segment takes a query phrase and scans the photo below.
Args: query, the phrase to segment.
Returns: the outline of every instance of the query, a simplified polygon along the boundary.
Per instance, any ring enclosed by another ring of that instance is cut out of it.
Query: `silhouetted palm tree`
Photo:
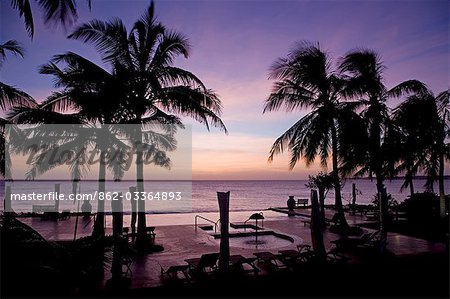
[[[383,139],[390,120],[389,115],[389,109],[386,104],[387,99],[393,97],[398,97],[405,94],[424,91],[426,88],[424,84],[416,80],[411,80],[405,81],[388,90],[384,84],[383,72],[385,68],[378,54],[371,50],[357,50],[347,53],[343,58],[339,67],[341,72],[346,80],[344,91],[345,95],[350,98],[358,98],[363,97],[361,104],[365,105],[365,109],[362,113],[366,123],[368,142],[365,146],[364,151],[367,155],[365,161],[360,161],[359,166],[361,166],[358,172],[360,174],[368,173],[370,177],[375,174],[377,190],[380,197],[381,214],[380,219],[380,227],[384,235],[386,232],[387,210],[388,200],[384,183],[385,178],[389,175],[389,169],[387,169],[387,157],[383,143]]]
[[[400,104],[394,112],[394,120],[401,132],[402,143],[401,158],[403,162],[399,166],[399,170],[406,172],[406,180],[404,185],[409,184],[412,186],[412,177],[419,170],[423,171],[427,176],[426,186],[428,190],[433,191],[434,182],[438,180],[440,203],[440,214],[441,218],[445,218],[445,199],[444,176],[445,160],[450,159],[450,153],[448,144],[446,144],[446,140],[450,135],[450,105],[449,103],[450,93],[447,89],[436,96],[430,91],[408,97],[407,100]]]
[[[123,107],[124,122],[137,124],[160,123],[176,124],[180,121],[169,114],[173,113],[189,116],[209,127],[209,123],[222,129],[227,130],[219,117],[221,113],[221,103],[217,96],[202,83],[195,75],[188,71],[173,66],[174,59],[179,56],[188,57],[190,47],[186,38],[177,32],[167,30],[163,25],[156,20],[154,13],[154,6],[153,1],[147,10],[128,33],[124,24],[119,18],[108,22],[94,20],[77,28],[68,38],[75,39],[94,44],[105,62],[111,63],[115,71],[127,87],[126,103]],[[146,224],[145,215],[145,201],[139,201],[138,212],[138,243],[144,240]],[[143,163],[137,163],[137,192],[143,192]],[[143,154],[141,143],[137,141],[136,159],[141,162]],[[138,140],[142,140],[141,132],[137,132]]]
[[[289,111],[305,108],[313,110],[303,117],[275,141],[270,152],[269,161],[273,161],[273,156],[287,149],[291,152],[290,169],[294,168],[300,158],[304,158],[307,166],[311,164],[319,155],[322,167],[326,167],[331,153],[333,185],[335,192],[335,203],[340,223],[344,226],[348,226],[346,221],[342,203],[341,186],[341,180],[339,174],[339,146],[340,126],[351,119],[353,112],[352,103],[340,103],[340,94],[343,86],[341,81],[331,69],[331,62],[329,57],[318,45],[305,42],[301,42],[289,53],[287,57],[278,59],[271,67],[270,78],[278,80],[273,86],[273,91],[265,103],[264,113],[277,110],[284,106]]]
[[[10,117],[19,123],[70,124],[90,124],[85,135],[80,131],[77,137],[61,140],[55,140],[54,144],[58,146],[59,150],[68,149],[74,149],[77,154],[84,153],[89,145],[94,145],[99,152],[99,163],[98,192],[105,192],[106,168],[110,169],[115,179],[120,179],[123,175],[123,169],[107,156],[108,149],[120,147],[126,149],[126,145],[115,136],[114,129],[107,126],[108,124],[117,123],[120,116],[120,100],[124,98],[121,94],[121,83],[116,77],[94,63],[72,52],[59,55],[55,55],[49,63],[41,67],[40,73],[54,76],[55,87],[61,87],[62,90],[55,92],[37,107],[29,108],[17,108]],[[97,217],[94,225],[93,236],[98,237],[104,237],[104,201],[99,199]],[[47,163],[35,163],[28,174],[33,177],[59,165]],[[73,164],[71,168],[73,180],[78,181],[87,170],[85,164]],[[52,149],[51,147],[41,153],[37,158],[45,157]],[[61,69],[57,63],[64,63],[65,67]],[[98,134],[92,134],[98,124]],[[65,132],[60,132],[62,138]],[[84,159],[85,162],[87,158],[83,155]]]
[[[76,1],[72,0],[36,0],[44,16],[44,23],[47,24],[53,23],[53,25],[62,24],[64,28],[77,20],[77,12]],[[34,25],[32,5],[29,0],[11,0],[11,4],[12,8],[18,11],[20,16],[24,18],[25,27],[31,39],[34,37]],[[87,0],[88,7],[91,8],[91,0]]]
[[[414,193],[413,179],[416,174],[429,164],[430,155],[435,142],[437,122],[439,121],[434,98],[421,95],[411,95],[403,102],[397,106],[393,112],[393,125],[395,132],[388,142],[394,147],[396,147],[396,159],[399,161],[396,167],[396,173],[404,173],[405,179],[402,189],[409,186],[411,197]]]
[[[445,90],[434,97],[435,102],[439,118],[439,122],[436,127],[438,132],[434,149],[435,155],[439,157],[439,167],[438,178],[440,201],[440,215],[441,219],[446,218],[445,199],[445,188],[444,184],[445,168],[445,160],[450,160],[450,145],[446,143],[446,139],[450,137],[450,90]],[[430,95],[433,96],[433,95],[430,91]]]
[[[3,112],[12,107],[17,106],[31,107],[36,105],[35,100],[28,94],[14,87],[3,82],[0,82],[0,108]],[[0,176],[10,178],[10,173],[5,165],[10,162],[8,152],[5,146],[6,138],[5,126],[9,123],[6,119],[0,118]],[[24,55],[22,48],[16,40],[9,40],[8,41],[0,45],[0,69],[2,67],[8,52],[23,57]]]
[[[4,111],[14,106],[31,106],[35,105],[35,101],[31,96],[24,92],[14,87],[0,81],[0,108]],[[0,69],[6,59],[7,52],[9,52],[14,55],[24,57],[24,52],[22,48],[17,41],[13,40],[8,40],[8,41],[0,45]]]

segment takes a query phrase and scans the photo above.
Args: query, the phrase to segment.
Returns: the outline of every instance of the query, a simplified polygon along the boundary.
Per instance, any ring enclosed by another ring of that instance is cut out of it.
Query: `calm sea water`
[[[226,180],[228,181],[161,181],[145,182],[145,191],[153,192],[154,198],[146,203],[146,210],[151,213],[159,213],[214,212],[218,211],[217,197],[216,192],[221,191],[231,191],[230,204],[230,211],[251,211],[262,210],[272,207],[285,207],[288,196],[292,195],[296,198],[309,198],[310,190],[305,186],[307,180],[275,181]],[[60,184],[61,193],[70,194],[73,187],[71,181],[16,181],[11,184],[12,193],[29,194],[33,192],[43,194],[54,190],[54,183]],[[345,204],[351,202],[351,193],[352,183],[356,183],[357,193],[357,203],[371,203],[376,192],[375,182],[367,179],[347,180],[343,188],[343,199]],[[386,181],[387,190],[395,200],[402,202],[409,194],[409,189],[400,192],[401,180]],[[49,202],[39,201],[13,201],[12,205],[15,212],[28,212],[32,210],[32,205],[49,204]],[[108,192],[127,192],[129,187],[135,185],[134,181],[106,182]],[[86,181],[80,183],[79,192],[85,194],[93,194],[97,189],[97,181]],[[75,211],[79,208],[77,201],[67,201],[60,202],[60,210],[65,209]],[[417,192],[423,191],[424,180],[417,179],[414,184]],[[329,191],[325,202],[331,205],[334,201],[333,190]],[[168,192],[174,192],[174,197],[180,191],[181,200],[169,200],[171,194]],[[130,200],[124,200],[124,211],[127,212],[131,210]],[[0,181],[0,194],[2,199],[4,194],[4,182]],[[168,199],[162,201],[162,192],[167,192]],[[446,180],[446,189],[450,188],[450,180]],[[94,211],[96,210],[96,201],[91,201]],[[106,211],[111,211],[110,204],[106,203]],[[159,191],[159,200],[155,197]],[[3,209],[3,200],[0,205]]]

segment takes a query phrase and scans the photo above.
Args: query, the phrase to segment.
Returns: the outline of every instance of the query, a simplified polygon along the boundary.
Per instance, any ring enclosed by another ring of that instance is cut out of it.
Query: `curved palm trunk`
[[[415,194],[415,191],[413,181],[411,177],[409,185],[410,189],[410,193],[411,197]]]
[[[320,219],[322,227],[322,229],[326,228],[325,217],[325,190],[323,187],[319,187],[318,190],[319,196],[320,214]]]
[[[136,155],[136,190],[140,196],[144,191],[144,187],[143,160],[142,135],[142,130],[140,126],[139,126],[137,138]],[[136,245],[140,246],[144,246],[146,242],[146,223],[145,204],[145,200],[142,200],[139,198],[137,206],[138,211],[137,230]]]
[[[406,176],[406,180],[409,186],[410,192],[410,196],[412,197],[414,195],[415,191],[413,180],[413,177],[411,168],[408,168]]]
[[[411,163],[409,163],[409,164],[406,175],[407,180],[409,184],[409,192],[411,193],[411,197],[415,194],[414,187],[413,177],[414,177]]]
[[[338,153],[337,142],[337,136],[336,129],[332,121],[331,131],[332,135],[332,165],[333,169],[332,170],[333,182],[335,193],[335,206],[338,216],[339,222],[341,226],[348,227],[348,224],[346,220],[342,202],[341,187],[341,182],[339,177],[338,168],[338,162],[337,157]]]
[[[439,203],[440,201],[439,208],[439,214],[441,219],[444,219],[446,215],[445,195],[444,176],[444,170],[445,166],[444,159],[444,155],[445,154],[441,153],[439,159],[439,176],[438,180],[439,188]]]
[[[100,200],[97,198],[98,203],[96,221],[95,220],[92,236],[95,237],[105,237],[105,227],[104,223],[105,219],[104,209],[105,205],[104,200]],[[102,193],[105,194],[106,167],[105,160],[105,151],[101,149],[100,154],[99,167],[98,190],[98,194]]]
[[[384,185],[384,180],[382,176],[381,175],[377,175],[377,190],[379,203],[380,215],[380,224],[381,238],[383,239],[387,239],[387,235],[388,215],[388,200],[387,193],[386,189]],[[380,252],[384,252],[386,244],[383,241],[380,245]]]
[[[372,148],[371,155],[371,164],[376,177],[376,184],[379,204],[379,208],[380,218],[379,217],[380,224],[379,228],[381,233],[381,239],[387,239],[388,209],[388,200],[387,193],[386,189],[384,185],[384,176],[382,170],[382,163],[383,159],[381,151],[381,122],[379,119],[375,118],[372,124],[371,129]],[[382,242],[380,245],[380,252],[384,252],[386,243]],[[381,113],[377,113],[376,115],[381,115]]]

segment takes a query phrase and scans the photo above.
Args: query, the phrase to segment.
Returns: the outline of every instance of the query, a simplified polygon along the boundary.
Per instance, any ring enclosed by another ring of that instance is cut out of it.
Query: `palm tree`
[[[358,163],[360,167],[358,174],[368,173],[371,178],[374,174],[376,178],[376,185],[379,196],[381,210],[380,217],[380,228],[385,236],[386,230],[388,197],[387,196],[384,181],[389,174],[386,166],[388,157],[385,152],[385,148],[383,143],[383,139],[390,120],[389,115],[389,109],[385,102],[392,97],[398,97],[402,95],[415,92],[420,93],[426,89],[425,85],[419,81],[415,80],[411,80],[405,81],[388,90],[384,84],[383,72],[385,68],[378,54],[371,50],[363,50],[349,51],[343,58],[339,66],[342,75],[346,81],[344,93],[348,98],[355,98],[360,100],[365,109],[362,113],[366,123],[368,142],[363,150],[366,154],[366,159]]]
[[[156,20],[154,13],[154,3],[152,2],[146,11],[129,32],[121,20],[117,19],[107,22],[99,20],[94,20],[78,27],[68,38],[75,39],[94,44],[105,62],[110,63],[117,74],[123,81],[127,88],[126,95],[126,103],[123,107],[123,114],[127,120],[123,122],[145,125],[151,123],[178,123],[177,118],[172,117],[171,113],[188,116],[206,125],[209,130],[209,123],[226,131],[227,130],[219,117],[221,113],[221,103],[218,97],[210,90],[191,72],[173,66],[174,59],[179,56],[188,57],[190,48],[188,41],[184,36],[179,33],[168,30]],[[139,201],[138,212],[138,232],[137,243],[144,241],[146,224],[145,215],[145,201]],[[136,163],[137,179],[137,192],[144,192],[143,181],[144,177],[142,163]],[[142,128],[136,132],[137,144],[136,157],[137,161],[142,161]]]
[[[35,106],[36,104],[35,100],[29,95],[21,90],[0,81],[0,108],[3,112],[10,108],[15,106],[30,107]],[[0,176],[10,178],[10,174],[8,170],[5,166],[9,159],[8,151],[5,146],[6,136],[5,126],[9,123],[6,119],[0,118]],[[24,51],[18,42],[14,40],[8,40],[8,41],[0,45],[0,70],[6,58],[8,52],[19,56],[24,57]]]
[[[77,149],[77,153],[84,152],[89,144],[94,144],[99,152],[99,167],[98,192],[105,192],[106,168],[108,167],[113,174],[114,179],[119,179],[123,174],[123,169],[114,165],[114,161],[107,158],[107,150],[116,147],[127,148],[127,146],[112,133],[113,129],[108,124],[117,123],[120,115],[121,84],[116,77],[94,63],[75,53],[70,52],[60,55],[55,55],[50,62],[40,68],[40,73],[54,76],[55,87],[63,87],[61,91],[54,92],[42,103],[38,107],[16,109],[10,117],[19,123],[35,123],[84,124],[89,126],[87,134],[80,134],[76,139],[63,140],[62,144],[55,139],[55,143],[60,148]],[[104,237],[104,200],[98,200],[98,211],[93,231],[93,237]],[[48,166],[52,168],[58,166],[47,163],[36,163],[30,171],[32,177],[49,170]],[[72,165],[73,180],[79,180],[83,171],[80,166]],[[51,148],[41,153],[38,158],[48,155]],[[100,125],[97,134],[92,134],[96,125]],[[57,63],[64,63],[65,67],[61,69]]]
[[[60,24],[65,28],[77,20],[77,11],[76,2],[73,0],[36,0],[44,16],[44,24],[51,24],[55,25]],[[19,12],[19,16],[24,18],[25,27],[31,39],[34,37],[34,23],[32,6],[29,0],[11,0],[11,7]],[[91,9],[91,0],[87,0],[89,9]]]
[[[449,144],[445,143],[446,139],[450,136],[450,90],[446,90],[438,94],[435,98],[434,97],[439,119],[439,121],[436,127],[437,128],[436,141],[434,151],[439,158],[439,172],[438,179],[439,185],[440,207],[440,218],[443,219],[446,217],[445,192],[444,180],[445,172],[445,160],[450,160],[450,149]],[[434,94],[430,93],[431,97]]]
[[[282,153],[286,147],[290,152],[291,156],[289,168],[292,170],[300,158],[304,158],[308,167],[319,155],[322,167],[326,167],[331,153],[333,186],[335,193],[335,205],[340,222],[343,227],[349,226],[346,221],[342,203],[341,186],[341,181],[339,173],[339,151],[340,127],[346,123],[342,123],[344,115],[346,121],[352,117],[352,104],[340,103],[340,94],[343,86],[341,81],[331,69],[331,62],[327,53],[322,50],[318,44],[312,44],[308,42],[301,42],[289,53],[287,57],[278,59],[271,67],[270,78],[278,80],[273,86],[273,91],[265,102],[264,113],[277,110],[284,106],[287,111],[293,111],[297,109],[308,108],[312,110],[303,117],[276,140],[270,150],[269,162],[273,161],[274,155]]]
[[[396,147],[398,165],[396,168],[396,173],[405,173],[405,181],[401,188],[410,187],[411,197],[414,193],[413,177],[420,171],[424,169],[427,165],[430,165],[429,161],[437,134],[436,130],[439,118],[437,114],[436,105],[433,96],[416,95],[412,95],[394,109],[392,117],[394,130],[396,131],[396,138],[393,137],[388,141],[390,144],[397,143],[391,147]]]
[[[411,189],[411,196],[413,192],[412,183],[412,176],[420,170],[424,172],[427,176],[427,180],[425,186],[429,190],[433,190],[434,181],[438,180],[440,203],[440,217],[445,219],[445,199],[444,176],[445,160],[449,160],[450,154],[446,140],[449,136],[450,130],[450,122],[449,103],[450,93],[448,89],[435,96],[431,91],[411,96],[394,110],[394,121],[401,131],[402,145],[401,156],[402,163],[397,167],[401,171],[405,171],[406,180],[404,186],[409,185]]]
[[[318,190],[320,209],[320,213],[322,225],[323,229],[326,227],[325,222],[325,199],[328,192],[334,186],[333,181],[333,176],[322,172],[321,172],[314,176],[309,176],[308,183],[304,185],[311,189],[316,189]]]
[[[0,108],[4,111],[14,106],[33,106],[36,104],[33,98],[29,95],[19,89],[2,82],[0,82]],[[24,53],[23,49],[17,41],[13,40],[8,40],[8,41],[0,45],[0,69],[6,59],[6,54],[9,52],[17,56],[24,57]]]

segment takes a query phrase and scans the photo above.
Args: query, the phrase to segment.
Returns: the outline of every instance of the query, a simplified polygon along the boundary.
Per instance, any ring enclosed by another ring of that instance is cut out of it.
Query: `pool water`
[[[294,240],[289,236],[285,236],[281,237],[277,234],[262,234],[255,235],[237,236],[233,236],[229,238],[229,246],[236,248],[244,248],[267,249],[276,249],[286,247],[293,244]],[[213,236],[212,238],[215,243],[220,244],[221,239]]]

